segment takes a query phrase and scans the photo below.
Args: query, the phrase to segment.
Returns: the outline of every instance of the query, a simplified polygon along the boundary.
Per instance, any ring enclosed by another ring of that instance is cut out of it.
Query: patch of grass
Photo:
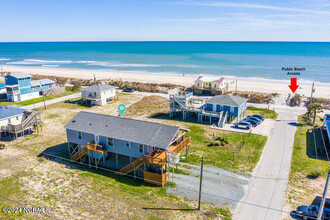
[[[267,140],[267,137],[258,135],[251,134],[245,143],[240,153],[235,155],[235,160],[233,160],[233,152],[237,150],[237,147],[241,144],[243,140],[247,138],[248,134],[244,133],[229,132],[223,131],[217,131],[215,132],[217,136],[220,136],[233,144],[228,148],[214,148],[208,147],[208,145],[212,139],[212,133],[207,131],[200,125],[191,125],[189,128],[190,130],[188,134],[191,136],[191,143],[189,155],[189,163],[199,164],[201,156],[203,155],[205,164],[210,164],[222,168],[236,171],[241,172],[252,172],[256,165],[259,160],[263,148]]]
[[[168,172],[172,173],[174,171],[175,174],[189,175],[191,174],[187,171],[179,168],[178,169],[171,167],[170,167]]]
[[[271,110],[263,108],[251,107],[247,107],[246,114],[247,115],[251,115],[255,114],[262,115],[266,118],[273,119],[275,119],[273,120],[277,119],[278,115],[278,113],[273,110]]]
[[[55,113],[54,114],[50,114],[46,117],[49,119],[52,119],[60,117],[60,115]]]
[[[318,159],[315,159],[315,150],[314,139],[312,131],[313,127],[305,120],[305,115],[300,115],[298,118],[298,125],[295,135],[291,163],[291,169],[290,171],[286,199],[289,206],[293,209],[302,204],[310,204],[315,197],[316,196],[322,196],[322,192],[329,167],[328,163],[322,155],[318,154],[318,158],[322,158],[322,160]],[[323,151],[323,142],[320,136],[320,129],[315,129],[316,147]],[[322,124],[321,118],[317,117],[316,121],[316,125],[319,126]]]
[[[40,97],[24,101],[18,102],[15,103],[15,102],[0,101],[0,105],[11,105],[24,106],[34,104],[41,102],[53,99],[58,98],[69,95],[76,93],[76,91],[71,91],[73,90],[69,89],[66,88],[65,92],[57,94],[46,96],[45,96],[43,100],[43,97]]]

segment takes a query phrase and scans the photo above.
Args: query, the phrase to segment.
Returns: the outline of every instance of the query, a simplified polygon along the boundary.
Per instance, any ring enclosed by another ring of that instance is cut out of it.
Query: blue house
[[[177,163],[180,159],[180,153],[185,147],[187,155],[190,142],[190,138],[187,134],[188,130],[180,127],[158,123],[106,115],[81,111],[70,121],[65,126],[67,137],[69,154],[72,161],[80,161],[96,167],[98,166],[118,170],[120,174],[142,178],[146,182],[162,186],[167,182],[168,163]]]
[[[25,73],[16,73],[14,74],[10,74],[5,76],[6,89],[7,97],[8,101],[14,101],[14,102],[27,100],[40,97],[44,92],[46,92],[54,86],[54,81],[48,79],[36,80],[32,81],[30,75]]]
[[[240,97],[227,94],[228,95],[222,95],[216,96],[206,101],[205,111],[215,112],[219,113],[222,112],[227,115],[228,121],[226,122],[230,122],[232,121],[236,118],[237,121],[243,117],[245,116],[246,105],[247,99]]]

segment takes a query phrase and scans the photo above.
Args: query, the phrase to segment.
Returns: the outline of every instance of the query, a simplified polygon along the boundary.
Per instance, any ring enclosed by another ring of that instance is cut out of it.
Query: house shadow
[[[306,155],[310,158],[321,160],[328,161],[327,154],[327,152],[330,153],[330,149],[328,143],[325,148],[324,145],[320,129],[319,128],[316,128],[312,129],[308,129],[306,133]],[[323,136],[325,143],[327,143],[327,139],[325,139],[326,135],[323,135]],[[315,133],[315,137],[314,139],[314,135]]]
[[[182,114],[177,115],[173,115],[170,119],[169,114],[170,113],[157,113],[150,116],[149,117],[149,118],[158,119],[174,121],[182,121],[191,123],[196,124],[202,124],[207,125],[217,124],[218,123],[216,119],[217,118],[212,118],[212,120],[211,124],[210,123],[209,119],[202,120],[204,121],[202,122],[198,122],[198,118],[197,115],[193,114],[187,115],[187,117],[184,121],[182,118]]]
[[[40,158],[44,158],[51,161],[61,164],[65,165],[66,169],[73,169],[71,170],[77,169],[81,171],[88,172],[104,176],[113,179],[117,182],[133,186],[139,187],[143,186],[154,187],[158,187],[156,185],[144,182],[142,179],[140,179],[128,176],[115,174],[118,170],[113,170],[108,168],[104,168],[100,166],[96,169],[92,163],[92,167],[89,167],[89,164],[83,163],[79,161],[75,161],[71,160],[68,151],[68,143],[63,143],[58,145],[52,146],[47,148],[36,157]]]

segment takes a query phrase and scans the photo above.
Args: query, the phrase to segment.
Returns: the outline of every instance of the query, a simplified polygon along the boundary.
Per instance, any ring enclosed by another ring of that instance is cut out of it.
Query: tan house
[[[199,76],[194,82],[193,90],[196,95],[206,94],[213,95],[219,95],[223,93],[228,91],[228,84],[225,79],[224,77],[211,77]]]

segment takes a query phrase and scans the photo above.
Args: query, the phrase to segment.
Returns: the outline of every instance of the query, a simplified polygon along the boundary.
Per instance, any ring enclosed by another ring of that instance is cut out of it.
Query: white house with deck
[[[97,105],[100,106],[106,105],[108,102],[119,99],[118,98],[118,87],[113,86],[109,85],[95,85],[84,88],[81,89],[81,96],[85,103],[89,106]]]

